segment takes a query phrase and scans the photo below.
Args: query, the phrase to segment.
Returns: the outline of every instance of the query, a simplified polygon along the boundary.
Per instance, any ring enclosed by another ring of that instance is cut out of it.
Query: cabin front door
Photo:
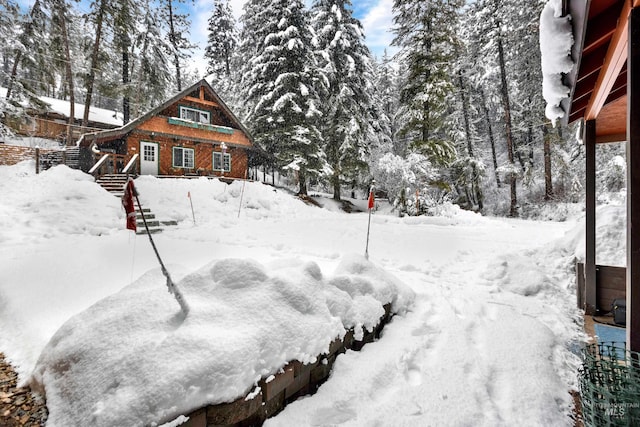
[[[140,174],[158,175],[159,155],[159,148],[157,143],[140,141],[140,146]]]

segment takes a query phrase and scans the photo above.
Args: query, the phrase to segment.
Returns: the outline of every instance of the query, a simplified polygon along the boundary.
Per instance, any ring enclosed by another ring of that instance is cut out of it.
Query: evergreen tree
[[[133,0],[118,0],[116,3],[113,17],[114,33],[114,43],[117,54],[121,59],[119,62],[121,73],[121,82],[119,86],[122,99],[123,122],[126,124],[130,121],[130,102],[133,90],[131,83],[131,59],[132,40],[136,32],[136,18],[139,14],[138,4]]]
[[[512,95],[513,87],[509,84],[515,76],[509,58],[512,47],[507,36],[508,30],[512,23],[508,20],[513,19],[510,12],[515,12],[510,2],[500,2],[496,0],[480,0],[471,5],[470,14],[474,20],[468,23],[471,27],[470,38],[480,46],[475,50],[481,59],[484,70],[483,77],[486,89],[485,93],[492,100],[497,99],[496,106],[487,108],[500,108],[502,115],[501,123],[504,130],[505,154],[507,159],[502,159],[502,164],[496,169],[509,184],[510,201],[509,210],[509,216],[518,216],[517,181],[521,171],[516,165],[515,133],[513,124]],[[493,87],[499,88],[494,94]],[[491,85],[485,84],[491,80]]]
[[[6,98],[25,101],[33,105],[41,105],[36,96],[38,91],[43,85],[42,81],[52,80],[50,68],[43,65],[48,60],[44,58],[48,43],[46,33],[48,21],[46,15],[42,9],[40,0],[36,0],[27,14],[19,17],[17,6],[8,2],[4,3],[5,11],[0,14],[0,21],[6,18],[10,19],[0,25],[1,37],[5,40],[14,42],[7,43],[7,50],[3,52],[5,70],[11,70],[7,74],[3,73],[3,81],[7,88]],[[18,28],[18,23],[21,29],[15,33]],[[14,104],[19,107],[19,101]],[[13,50],[9,49],[12,45]]]
[[[455,156],[455,148],[445,121],[447,107],[446,98],[453,89],[451,66],[454,59],[455,47],[458,43],[454,30],[457,20],[457,11],[465,3],[461,0],[394,0],[394,31],[396,35],[393,43],[401,48],[399,59],[406,67],[406,81],[401,93],[401,110],[406,118],[402,134],[410,139],[412,146],[424,153],[435,163],[448,164]]]
[[[133,107],[132,112],[135,117],[139,116],[150,110],[165,100],[169,94],[172,78],[171,61],[168,55],[171,48],[161,32],[160,18],[151,5],[149,0],[147,0],[143,6],[141,25],[144,30],[136,34],[133,45],[136,53],[134,62],[132,66],[133,85],[135,89],[133,93]]]
[[[401,156],[406,156],[406,152],[400,152],[396,150],[398,125],[396,120],[399,98],[397,88],[397,73],[391,64],[386,49],[380,61],[374,61],[373,68],[374,81],[370,88],[373,100],[372,107],[371,134],[368,138],[369,144],[369,151],[367,161],[370,167],[370,173],[374,178],[377,174],[377,166],[380,159],[387,153],[392,153]],[[376,177],[376,184],[382,184]]]
[[[319,66],[328,80],[328,90],[322,96],[324,119],[321,127],[325,143],[324,148],[331,171],[330,181],[333,188],[333,199],[341,200],[341,185],[346,182],[355,183],[356,177],[366,170],[367,139],[371,122],[371,111],[372,105],[369,91],[371,76],[371,55],[364,42],[364,35],[360,22],[352,16],[351,2],[347,0],[316,0],[312,7],[312,22],[318,41]]]
[[[68,146],[73,144],[72,138],[75,113],[75,75],[73,70],[72,51],[71,45],[73,40],[70,36],[69,25],[72,14],[68,5],[65,0],[45,0],[43,4],[51,14],[53,26],[55,28],[52,32],[54,36],[52,40],[53,51],[55,54],[57,65],[64,70],[64,82],[67,84],[64,86],[62,99],[68,99],[70,104],[68,123],[65,139]]]
[[[476,145],[477,140],[474,116],[477,114],[472,104],[473,88],[471,73],[475,73],[472,56],[473,49],[469,49],[464,42],[468,37],[464,23],[460,24],[456,29],[460,35],[461,42],[457,47],[456,61],[453,69],[455,90],[449,97],[451,106],[450,121],[454,129],[454,139],[458,148],[459,157],[453,162],[451,169],[452,179],[458,195],[457,203],[465,208],[482,211],[484,206],[484,196],[482,188],[482,179],[484,175],[485,166],[480,151]]]
[[[19,39],[19,24],[21,21],[19,7],[16,2],[8,0],[0,0],[0,33],[3,43],[0,47],[0,55],[2,59],[2,72],[0,80],[5,88],[9,84],[13,59],[16,53],[24,50],[18,45]]]
[[[189,0],[160,0],[161,10],[161,15],[166,24],[167,32],[167,39],[171,48],[171,56],[173,61],[175,76],[175,81],[178,92],[182,91],[182,82],[181,69],[185,60],[194,46],[188,38],[190,23],[188,15],[178,12],[178,5],[184,3]]]
[[[213,11],[211,16],[208,21],[208,41],[205,50],[204,56],[208,63],[207,73],[213,75],[213,82],[216,83],[229,79],[231,75],[231,66],[233,53],[238,44],[238,38],[235,20],[228,0],[214,0]]]
[[[326,170],[325,156],[321,148],[322,137],[317,125],[321,113],[318,108],[319,102],[317,91],[318,82],[311,42],[312,31],[302,1],[273,0],[264,2],[250,1],[245,8],[245,32],[254,32],[257,45],[253,56],[244,59],[249,61],[251,66],[243,76],[247,91],[247,99],[253,107],[247,120],[257,143],[277,158],[277,166],[296,171],[299,184],[299,194],[307,195],[307,180],[318,176]],[[256,28],[247,28],[248,24],[255,24]],[[265,19],[257,20],[258,15]]]
[[[99,3],[92,3],[92,7],[93,9],[90,17],[95,26],[95,41],[94,39],[91,55],[91,61],[88,72],[86,76],[86,82],[85,86],[86,90],[84,110],[82,123],[82,127],[86,127],[88,123],[89,114],[92,103],[92,99],[97,68],[99,65],[101,45],[103,36],[103,24],[107,16],[108,11],[107,9],[109,1],[105,0],[99,0]]]
[[[233,105],[238,103],[237,91],[239,75],[234,64],[237,62],[235,53],[238,46],[238,30],[228,0],[215,0],[213,12],[208,22],[208,40],[204,55],[208,63],[207,72],[215,89],[225,101]]]
[[[269,32],[269,28],[263,24],[274,19],[269,9],[271,0],[248,0],[243,7],[243,13],[240,19],[242,29],[240,36],[240,43],[238,47],[239,57],[238,61],[240,66],[240,86],[242,93],[243,102],[241,106],[241,115],[246,120],[253,110],[258,101],[262,95],[257,93],[252,86],[262,79],[258,74],[258,70],[253,66],[253,59],[259,56],[264,48],[264,41]]]

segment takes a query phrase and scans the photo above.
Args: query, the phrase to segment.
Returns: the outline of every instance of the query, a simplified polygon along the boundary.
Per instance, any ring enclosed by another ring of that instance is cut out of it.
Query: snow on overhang
[[[563,76],[571,72],[575,65],[571,57],[571,52],[574,42],[570,15],[563,15],[562,0],[549,0],[543,9],[540,19],[540,35],[541,65],[543,77],[543,96],[546,102],[545,116],[555,125],[556,121],[565,117],[567,113],[561,104],[565,100],[569,98],[571,89],[563,83]]]

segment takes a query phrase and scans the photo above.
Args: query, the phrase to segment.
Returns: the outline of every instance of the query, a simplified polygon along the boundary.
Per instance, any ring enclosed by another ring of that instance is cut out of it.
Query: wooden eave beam
[[[604,62],[603,58],[607,55],[608,45],[604,44],[593,50],[586,55],[582,55],[578,78],[578,82],[588,78],[595,73],[599,73],[603,66]]]
[[[182,99],[189,101],[206,105],[220,108],[220,106],[217,102],[209,101],[203,98],[197,98],[189,96],[186,96]]]
[[[626,96],[627,92],[627,74],[626,70],[623,70],[614,84],[606,100],[605,105],[616,100],[621,97]]]
[[[595,73],[585,79],[580,80],[576,85],[573,97],[573,102],[576,102],[584,97],[590,97],[593,91],[593,89],[598,77]]]
[[[618,8],[612,7],[588,23],[588,30],[584,44],[583,51],[583,55],[588,54],[595,49],[608,42],[616,31],[616,24],[619,17],[619,12]]]
[[[594,89],[594,95],[586,109],[585,120],[591,120],[596,119],[604,104],[627,59],[629,16],[632,7],[640,6],[640,0],[635,0],[631,1],[625,1],[618,23],[616,30],[609,45],[602,70],[600,72],[598,80]]]
[[[582,97],[578,100],[574,101],[572,105],[572,115],[576,113],[581,111],[584,112],[589,102],[590,97],[586,96]],[[582,115],[578,117],[582,117],[584,115]]]

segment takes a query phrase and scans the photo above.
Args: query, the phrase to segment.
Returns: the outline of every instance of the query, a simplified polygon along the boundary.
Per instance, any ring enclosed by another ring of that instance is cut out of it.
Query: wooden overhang
[[[572,72],[566,77],[566,81],[572,89],[570,98],[562,104],[568,113],[564,119],[570,123],[583,118],[587,120],[596,120],[596,142],[620,142],[626,140],[627,88],[628,18],[632,7],[640,6],[640,0],[566,0],[567,12],[571,14],[574,30],[574,44],[572,55],[577,65]]]
[[[182,99],[192,100],[199,103],[204,103],[221,108],[233,123],[234,127],[242,131],[247,136],[253,147],[242,147],[249,150],[256,149],[253,139],[250,133],[217,94],[204,78],[190,87],[184,90],[167,101],[138,118],[121,127],[106,131],[87,133],[82,136],[78,142],[79,146],[88,146],[95,142],[107,141],[119,139],[132,132],[137,129],[140,125],[155,116],[160,112]],[[215,101],[204,101],[202,95],[204,91],[209,92]],[[197,90],[201,94],[200,98],[192,98],[187,95]],[[170,135],[172,138],[176,135]]]
[[[590,315],[596,311],[597,288],[596,283],[596,144],[606,142],[625,142],[627,162],[626,299],[627,349],[640,353],[640,226],[640,167],[640,0],[563,0],[563,12],[571,14],[574,40],[572,57],[577,65],[564,81],[571,89],[570,98],[561,103],[566,113],[565,121],[570,123],[583,118],[585,124],[583,136],[585,148],[585,272],[585,312]]]

